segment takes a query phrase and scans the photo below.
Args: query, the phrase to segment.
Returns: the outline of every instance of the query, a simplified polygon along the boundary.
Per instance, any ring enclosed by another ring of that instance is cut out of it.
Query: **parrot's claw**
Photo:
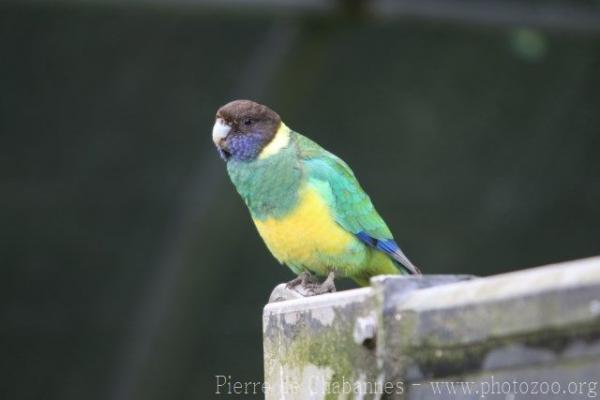
[[[335,275],[334,271],[331,271],[325,281],[324,280],[321,284],[314,275],[307,271],[304,271],[296,278],[290,281],[286,285],[287,288],[295,291],[305,297],[313,296],[328,293],[332,293],[336,291],[336,288],[334,283]]]
[[[308,286],[313,285],[317,282],[315,277],[309,272],[308,271],[304,271],[300,274],[294,279],[288,282],[286,285],[287,288],[290,289],[294,288],[299,285],[304,288]]]
[[[319,285],[317,294],[330,293],[336,292],[335,281],[334,283],[335,277],[335,272],[331,271],[325,281]]]
[[[331,293],[336,292],[336,288],[334,282],[335,274],[332,270],[329,274],[325,281],[321,283],[315,282],[303,283],[300,288],[296,290],[300,293],[305,297],[318,295],[327,293]]]

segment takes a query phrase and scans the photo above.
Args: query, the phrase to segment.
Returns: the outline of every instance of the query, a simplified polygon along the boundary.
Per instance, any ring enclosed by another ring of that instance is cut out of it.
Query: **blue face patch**
[[[246,133],[241,135],[232,135],[227,141],[227,151],[233,159],[240,161],[249,161],[257,158],[262,149],[265,138],[261,133]]]

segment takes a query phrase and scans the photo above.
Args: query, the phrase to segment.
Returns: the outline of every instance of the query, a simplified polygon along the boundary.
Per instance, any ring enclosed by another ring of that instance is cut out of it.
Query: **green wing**
[[[297,134],[296,138],[301,159],[303,160],[309,180],[323,195],[327,200],[334,213],[336,222],[363,242],[372,247],[387,254],[403,266],[410,273],[420,273],[417,269],[403,253],[393,239],[392,233],[374,207],[368,195],[364,192],[350,168],[343,160],[322,148],[317,144],[304,136]]]

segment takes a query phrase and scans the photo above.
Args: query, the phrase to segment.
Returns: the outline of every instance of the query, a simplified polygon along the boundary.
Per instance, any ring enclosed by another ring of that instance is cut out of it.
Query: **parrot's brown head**
[[[227,161],[231,159],[242,161],[251,161],[257,159],[263,151],[273,140],[282,124],[280,116],[268,107],[249,100],[235,100],[223,106],[217,111],[212,133],[213,140],[222,158]]]

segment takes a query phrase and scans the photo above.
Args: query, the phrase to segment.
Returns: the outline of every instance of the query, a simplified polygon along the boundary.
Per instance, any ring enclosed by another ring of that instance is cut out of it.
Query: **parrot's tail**
[[[395,261],[399,264],[398,266],[406,273],[414,275],[422,275],[420,269],[413,264],[403,252],[394,240],[382,240],[378,241],[376,247],[380,250],[387,254]]]
[[[407,273],[413,275],[422,275],[421,270],[416,266],[399,250],[399,254],[395,253],[390,255],[398,264],[401,269]]]
[[[352,275],[348,276],[360,286],[368,286],[370,283],[370,278],[379,275],[397,275],[401,274],[406,275],[421,275],[421,271],[405,257],[403,259],[406,265],[402,262],[394,255],[380,249],[372,249],[371,257],[368,265],[363,268]]]

